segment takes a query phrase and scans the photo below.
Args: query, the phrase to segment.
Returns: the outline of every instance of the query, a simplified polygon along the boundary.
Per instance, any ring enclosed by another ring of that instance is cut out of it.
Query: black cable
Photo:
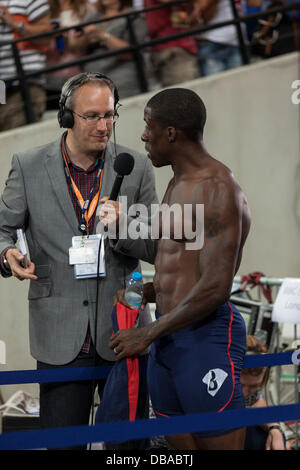
[[[96,299],[95,318],[94,339],[95,342],[94,347],[94,355],[93,362],[94,368],[96,365],[96,357],[97,353],[96,348],[97,340],[96,342],[97,332],[97,328],[98,306],[99,291],[100,269],[100,256],[102,244],[102,235],[100,235],[99,246],[98,250],[97,263],[97,269],[96,280],[97,284],[96,289]],[[96,380],[97,379],[93,378],[92,383],[92,388],[93,392],[92,401],[91,420],[92,426],[94,423],[94,416],[95,398]],[[89,443],[89,447],[88,450],[91,450],[91,447],[92,443]]]
[[[97,284],[96,289],[96,302],[95,315],[94,338],[94,349],[93,366],[96,367],[96,359],[97,353],[96,349],[97,341],[97,330],[98,308],[99,291],[100,271],[100,256],[102,244],[103,235],[100,235],[99,246],[98,250],[97,263],[97,269],[96,280]],[[97,379],[93,378],[92,385],[93,392],[92,401],[91,420],[92,426],[94,423],[95,394],[96,384],[96,380]],[[115,123],[113,123],[113,137],[115,157],[117,156],[116,145],[116,140]],[[89,443],[88,450],[91,450],[92,443]],[[102,172],[104,172],[104,163]]]

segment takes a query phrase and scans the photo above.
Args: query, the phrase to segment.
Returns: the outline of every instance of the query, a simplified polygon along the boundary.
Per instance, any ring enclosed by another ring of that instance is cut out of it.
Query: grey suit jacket
[[[106,360],[115,360],[114,353],[107,347],[112,332],[111,313],[114,296],[117,290],[125,287],[125,279],[135,270],[140,269],[139,259],[154,263],[156,244],[149,240],[105,240],[106,277],[99,279],[97,330],[95,341],[96,279],[84,279],[76,280],[74,276],[74,267],[69,265],[68,252],[74,235],[79,235],[78,223],[68,190],[61,153],[60,138],[58,140],[45,146],[14,155],[12,161],[12,165],[0,203],[0,253],[7,247],[16,244],[16,228],[24,228],[27,240],[31,260],[35,263],[38,280],[31,281],[28,295],[29,303],[29,319],[30,347],[32,356],[38,360],[51,364],[65,364],[73,360],[80,351],[86,335],[88,323],[99,354]],[[124,178],[119,195],[126,195],[128,199],[128,206],[135,203],[142,203],[149,207],[157,201],[152,165],[146,157],[121,146],[117,146],[117,153],[128,152],[134,156],[135,164],[132,173]],[[103,179],[100,197],[109,196],[115,177],[113,166],[115,155],[113,144],[109,142],[106,149]],[[149,317],[141,320],[148,322]]]

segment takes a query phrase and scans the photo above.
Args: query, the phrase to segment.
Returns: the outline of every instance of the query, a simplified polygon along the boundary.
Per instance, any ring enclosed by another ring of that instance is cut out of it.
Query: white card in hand
[[[70,265],[81,264],[88,264],[95,263],[97,259],[96,260],[97,257],[94,249],[90,247],[73,247],[69,248],[69,261]]]

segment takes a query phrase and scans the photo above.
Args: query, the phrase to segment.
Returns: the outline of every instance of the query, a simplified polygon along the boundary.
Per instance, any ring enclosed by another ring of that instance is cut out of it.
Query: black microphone
[[[110,200],[117,200],[120,189],[124,176],[128,175],[132,172],[134,165],[134,160],[133,156],[127,153],[120,153],[116,158],[114,164],[114,169],[117,174],[114,183],[110,196]]]

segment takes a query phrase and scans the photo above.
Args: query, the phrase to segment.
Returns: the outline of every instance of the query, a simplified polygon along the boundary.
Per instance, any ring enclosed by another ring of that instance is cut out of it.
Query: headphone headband
[[[63,86],[59,102],[58,120],[60,127],[67,128],[72,128],[74,124],[74,119],[72,111],[64,107],[66,102],[66,101],[71,94],[75,87],[79,85],[88,78],[95,78],[107,80],[112,86],[114,90],[114,108],[116,109],[117,104],[119,101],[119,96],[117,88],[112,80],[108,77],[100,73],[84,72],[71,78],[67,83],[66,89],[64,91],[65,85]]]

